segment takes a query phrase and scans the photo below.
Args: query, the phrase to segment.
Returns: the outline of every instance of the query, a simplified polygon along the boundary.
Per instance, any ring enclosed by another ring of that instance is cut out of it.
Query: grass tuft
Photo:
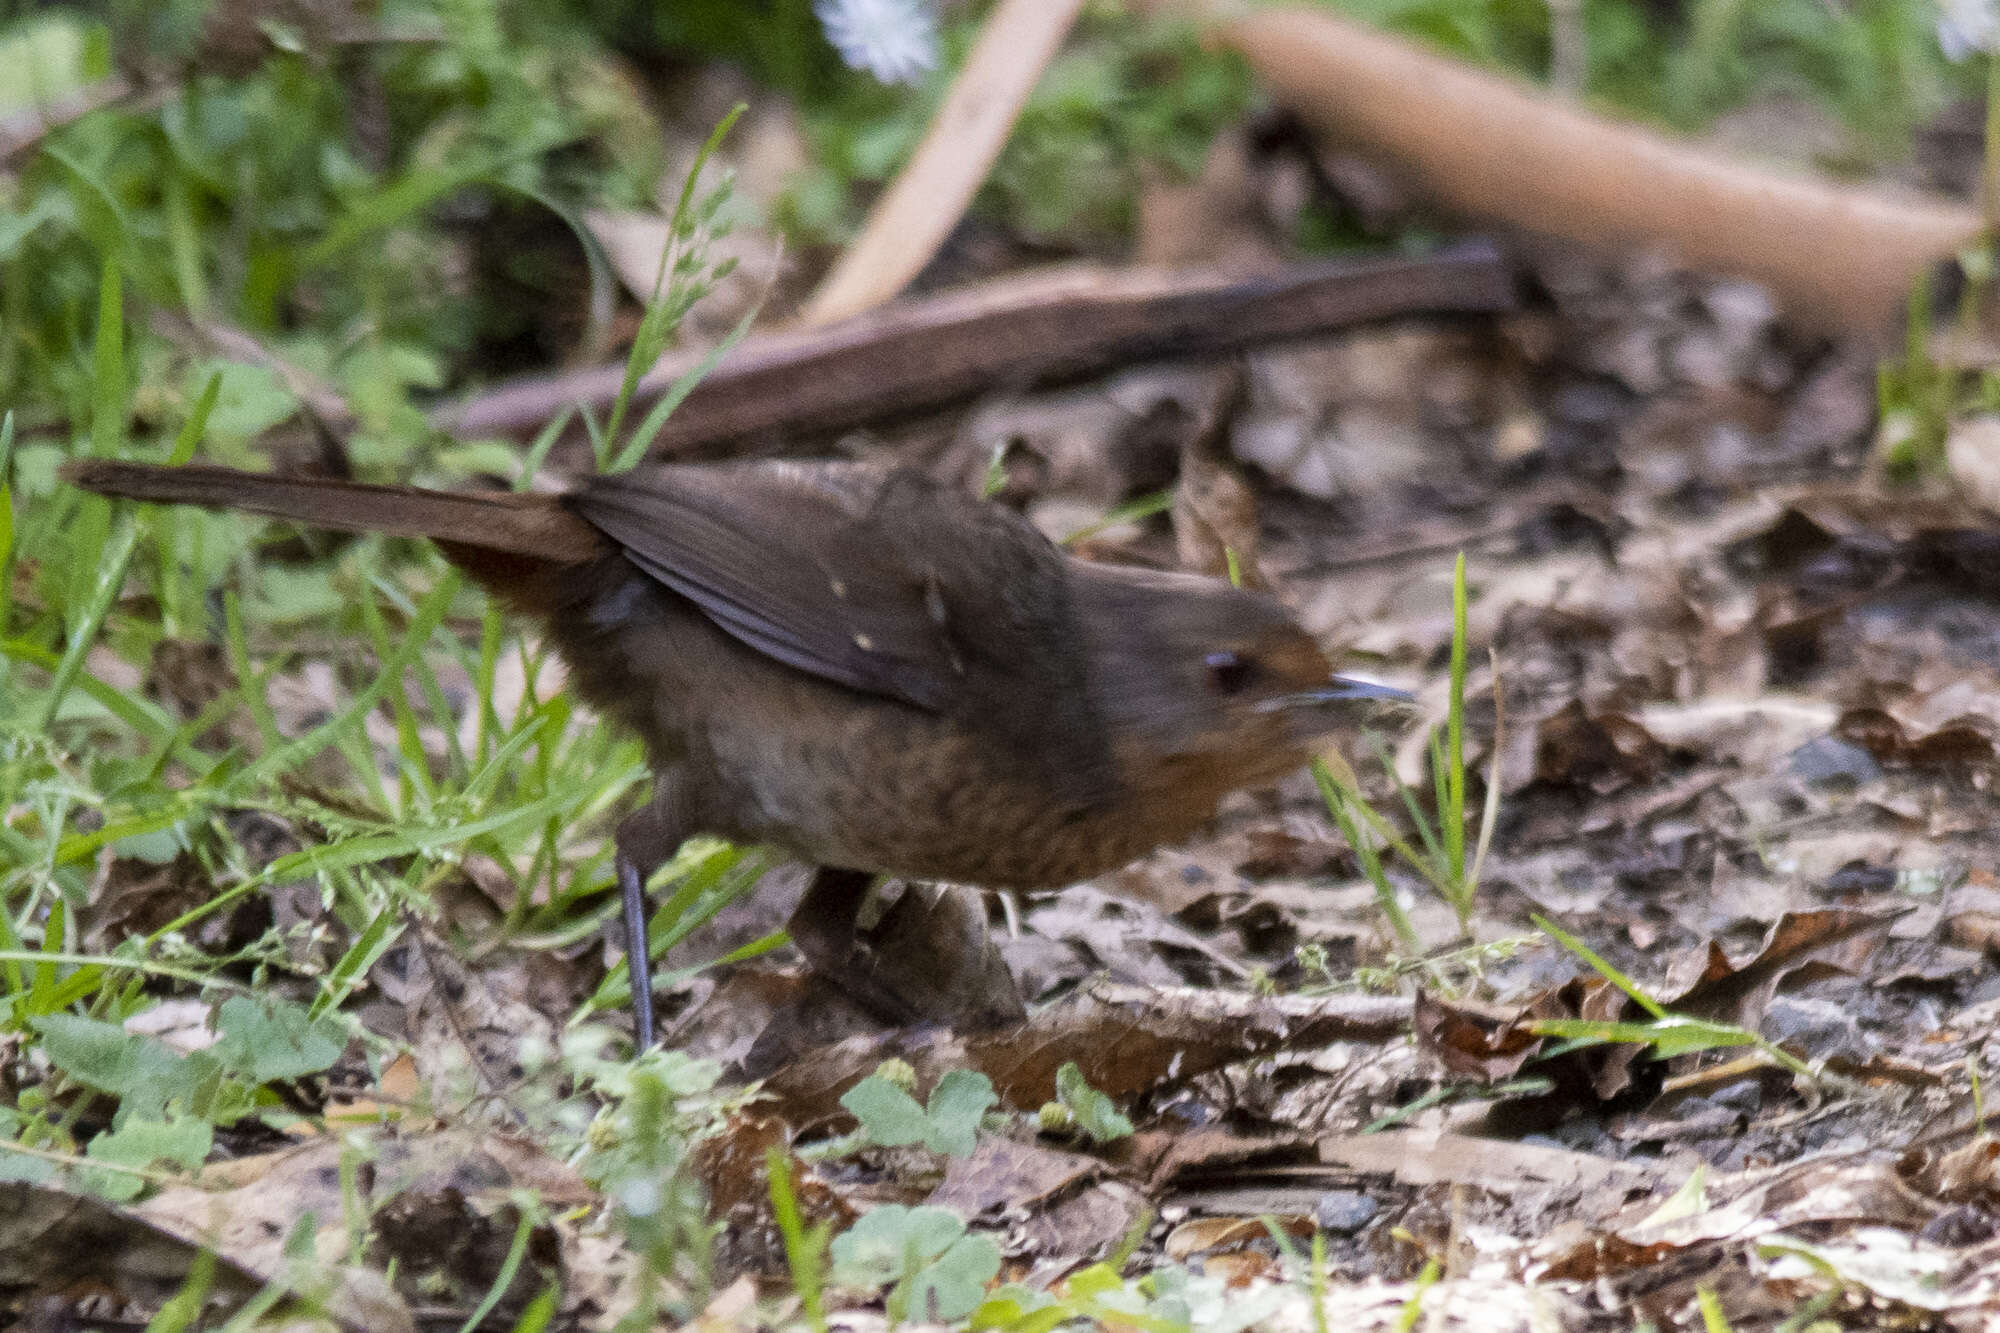
[[[1487,773],[1485,802],[1478,816],[1477,838],[1469,842],[1465,753],[1465,702],[1468,652],[1466,563],[1462,552],[1455,563],[1452,588],[1453,625],[1446,724],[1434,731],[1427,742],[1433,786],[1429,811],[1396,772],[1392,758],[1375,742],[1375,754],[1398,797],[1414,833],[1415,844],[1369,802],[1352,767],[1336,752],[1314,761],[1312,773],[1333,820],[1355,853],[1363,874],[1375,888],[1378,904],[1402,948],[1412,955],[1423,953],[1423,944],[1402,904],[1382,854],[1385,847],[1451,905],[1463,937],[1468,940],[1480,879],[1498,813],[1499,783],[1497,772]],[[1493,664],[1497,707],[1500,674],[1496,657]],[[1492,753],[1499,754],[1501,737],[1497,720]]]

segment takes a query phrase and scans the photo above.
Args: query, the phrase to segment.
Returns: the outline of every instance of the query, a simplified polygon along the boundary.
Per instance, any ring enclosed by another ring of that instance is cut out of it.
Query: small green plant
[[[1456,1081],[1433,1086],[1409,1101],[1386,1111],[1364,1127],[1363,1133],[1379,1133],[1407,1122],[1431,1108],[1477,1102],[1497,1102],[1543,1096],[1553,1090],[1555,1084],[1548,1076],[1536,1074],[1491,1083],[1467,1081]]]
[[[615,1202],[617,1223],[638,1265],[632,1279],[635,1307],[618,1328],[634,1331],[655,1328],[662,1316],[686,1323],[707,1304],[713,1277],[713,1246],[720,1225],[708,1220],[706,1199],[688,1161],[690,1145],[722,1108],[715,1091],[721,1072],[715,1063],[656,1048],[631,1061],[606,1057],[610,1034],[600,1029],[574,1029],[559,1064],[548,1072],[567,1076],[578,1092],[567,1108],[597,1107],[581,1136],[581,1172]],[[563,1141],[575,1133],[564,1102],[534,1108]]]
[[[1913,284],[1907,308],[1904,344],[1900,358],[1884,361],[1877,367],[1877,455],[1892,478],[1908,481],[1939,474],[1946,465],[1947,443],[1955,422],[1969,413],[2000,411],[2000,376],[1990,369],[1960,365],[1961,352],[1948,350],[1941,354],[1933,337],[1935,314],[1931,272],[1926,271]],[[1996,275],[1996,245],[2000,245],[2000,52],[1982,49],[1946,20],[1938,33],[1954,60],[1977,52],[1979,59],[1966,64],[1982,67],[1985,105],[1984,148],[1978,194],[1983,224],[1981,238],[1956,256],[1966,286],[1958,301],[1957,343],[1977,346],[1981,313],[1989,303]]]
[[[869,1212],[831,1244],[833,1280],[841,1286],[869,1293],[888,1288],[887,1313],[892,1328],[912,1316],[929,1322],[952,1321],[968,1317],[981,1305],[986,1285],[998,1274],[1001,1258],[999,1247],[989,1236],[968,1233],[964,1220],[943,1207],[886,1205]]]
[[[986,1074],[968,1070],[952,1070],[940,1077],[926,1104],[919,1103],[892,1069],[875,1073],[855,1084],[839,1100],[860,1124],[856,1134],[840,1141],[832,1151],[846,1151],[865,1146],[896,1147],[919,1145],[948,1156],[969,1156],[976,1148],[976,1134],[987,1112],[998,1102],[993,1086]]]
[[[51,1073],[0,1110],[0,1178],[65,1180],[120,1200],[200,1168],[223,1131],[253,1116],[280,1125],[295,1117],[271,1086],[331,1067],[352,1036],[340,1006],[469,855],[495,866],[513,893],[497,933],[517,944],[556,949],[596,932],[609,909],[607,824],[647,776],[639,746],[583,719],[570,695],[546,687],[543,649],[509,637],[498,607],[473,602],[458,577],[427,549],[369,536],[337,547],[331,559],[291,566],[255,559],[255,524],[202,512],[116,508],[53,483],[62,447],[40,437],[18,449],[12,414],[0,419],[0,811],[0,1025]],[[661,1050],[636,1061],[608,1059],[609,1032],[573,1024],[560,1045],[523,1043],[524,1081],[508,1090],[509,1111],[604,1190],[634,1261],[635,1328],[692,1317],[707,1300],[713,1236],[686,1151],[716,1111],[715,1067]],[[243,441],[210,430],[262,431],[297,405],[263,369],[234,363],[203,363],[185,402],[144,395],[122,266],[103,264],[73,451],[185,461],[200,448],[226,459]],[[105,866],[165,866],[208,893],[167,924],[88,954],[75,945]],[[303,879],[323,886],[328,916],[306,928],[346,942],[329,967],[275,929],[223,956],[196,947],[197,926],[270,885]],[[666,951],[762,874],[762,854],[700,841],[665,867],[652,945]],[[215,700],[186,719],[139,690],[106,683],[104,666],[143,672],[158,646],[212,638],[228,671]],[[684,195],[657,308],[638,350],[654,357],[677,316],[724,271],[706,257],[715,213]],[[321,714],[279,716],[269,687],[306,658],[305,642],[356,642],[373,651]],[[214,1045],[186,1056],[122,1026],[155,1003],[162,979],[216,994]],[[219,969],[282,968],[314,989],[310,1003],[287,1006],[244,994]],[[466,445],[463,458],[527,484],[563,427],[555,421],[522,458]],[[598,435],[607,463],[641,456],[671,403],[628,432],[620,419]],[[537,1213],[524,1197],[514,1240],[474,1324],[514,1285]],[[295,848],[275,857],[245,841],[246,813],[297,834]],[[610,975],[577,1017],[626,998],[623,972]],[[518,1326],[548,1321],[551,1299],[536,1299]],[[741,958],[781,942],[775,934],[736,952]],[[357,1201],[350,1239],[367,1227]]]
[[[0,1179],[50,1179],[67,1157],[81,1186],[118,1201],[136,1197],[161,1162],[185,1172],[199,1168],[211,1148],[214,1130],[259,1113],[281,1124],[295,1117],[268,1085],[317,1073],[331,1066],[346,1046],[347,1026],[282,1001],[236,994],[219,1005],[214,1021],[221,1038],[208,1048],[181,1055],[155,1037],[125,1031],[122,1026],[55,1010],[27,1020],[54,1072],[53,1077],[23,1092],[15,1108],[0,1108],[0,1125],[9,1131],[9,1142],[0,1142]],[[97,1094],[115,1098],[118,1105],[109,1129],[90,1138],[81,1159],[74,1158],[73,1124],[79,1101]]]
[[[1712,1288],[1706,1285],[1697,1286],[1697,1303],[1702,1319],[1705,1333],[1733,1333],[1733,1326],[1727,1318],[1719,1299]]]
[[[1118,1111],[1110,1097],[1090,1085],[1076,1062],[1068,1061],[1061,1066],[1056,1075],[1057,1100],[1042,1107],[1039,1119],[1044,1131],[1078,1131],[1098,1145],[1129,1137],[1135,1131],[1131,1120]]]
[[[648,889],[666,894],[650,916],[648,933],[651,954],[656,958],[672,950],[734,900],[752,889],[776,862],[776,855],[765,849],[743,848],[708,836],[689,840],[654,876]],[[780,947],[788,937],[775,930],[719,957],[653,976],[655,987],[673,987],[711,966],[744,961]],[[625,1009],[632,1002],[628,967],[622,961],[612,969],[576,1016],[580,1021],[597,1012]]]
[[[653,289],[625,362],[623,379],[607,422],[601,430],[586,413],[600,472],[623,472],[643,460],[669,417],[691,391],[747,333],[762,306],[753,303],[724,338],[670,385],[627,439],[620,440],[621,429],[642,377],[656,366],[689,311],[735,269],[735,259],[713,260],[710,247],[728,232],[726,208],[732,185],[727,176],[698,197],[696,191],[703,169],[746,107],[738,102],[705,140],[686,176],[668,224],[668,244],[663,247]]]
[[[1904,344],[1901,356],[1881,362],[1876,371],[1877,423],[1874,452],[1891,479],[1908,482],[1938,476],[1946,469],[1948,443],[1956,426],[1969,416],[2000,413],[2000,374],[1986,366],[1964,364],[1964,349],[1980,343],[1979,321],[1993,291],[1996,257],[1991,239],[1960,252],[1957,260],[1966,284],[1958,302],[1956,331],[1938,332],[1930,272],[1920,275],[1913,286],[1906,311]],[[2000,237],[1989,223],[1987,237]]]
[[[1531,918],[1536,925],[1631,999],[1649,1016],[1644,1021],[1618,1021],[1555,1019],[1535,1021],[1528,1026],[1536,1033],[1561,1038],[1569,1044],[1547,1054],[1552,1055],[1577,1046],[1619,1042],[1649,1046],[1656,1060],[1721,1048],[1753,1047],[1803,1081],[1815,1082],[1818,1078],[1806,1064],[1760,1034],[1738,1026],[1671,1012],[1629,977],[1581,941],[1540,915]]]
[[[802,1219],[792,1179],[790,1159],[784,1150],[774,1145],[766,1151],[768,1190],[794,1287],[809,1325],[817,1333],[825,1333],[827,1326],[823,1297],[827,1253],[832,1227],[831,1220],[821,1220],[808,1229]]]
[[[1394,994],[1408,977],[1419,976],[1433,979],[1465,977],[1477,981],[1492,965],[1511,959],[1524,948],[1540,943],[1539,935],[1520,935],[1477,941],[1460,947],[1435,950],[1420,956],[1390,958],[1383,965],[1362,965],[1336,972],[1323,945],[1303,944],[1295,952],[1295,961],[1302,970],[1320,979],[1319,984],[1328,989],[1354,989]]]
[[[1756,1247],[1757,1258],[1765,1261],[1788,1260],[1804,1266],[1827,1287],[1804,1302],[1777,1326],[1774,1333],[1841,1333],[1848,1325],[1826,1316],[1849,1299],[1851,1292],[1866,1291],[1869,1282],[1861,1276],[1844,1274],[1839,1264],[1811,1244],[1790,1236],[1779,1235],[1760,1242]]]
[[[969,1326],[975,1330],[1005,1330],[1009,1333],[1045,1333],[1081,1321],[1097,1327],[1135,1328],[1150,1333],[1179,1333],[1191,1329],[1247,1329],[1276,1316],[1296,1297],[1277,1283],[1251,1289],[1232,1288],[1220,1276],[1197,1276],[1176,1265],[1164,1265],[1135,1278],[1125,1278],[1120,1271],[1130,1259],[1132,1236],[1130,1232],[1112,1257],[1071,1274],[1054,1294],[1009,1283],[994,1290],[973,1314]],[[1141,1234],[1153,1219],[1146,1213],[1135,1227]]]
[[[1423,1299],[1442,1277],[1443,1271],[1440,1261],[1433,1257],[1428,1259],[1415,1280],[1413,1293],[1405,1302],[1399,1313],[1394,1325],[1397,1333],[1407,1333],[1416,1328],[1422,1317],[1422,1307]]]
[[[1400,797],[1421,846],[1413,845],[1363,795],[1358,777],[1336,753],[1315,761],[1312,771],[1332,818],[1354,851],[1365,876],[1374,885],[1378,902],[1404,949],[1414,955],[1423,947],[1399,901],[1381,854],[1386,846],[1450,903],[1463,934],[1468,934],[1481,873],[1498,813],[1499,781],[1489,773],[1476,841],[1469,843],[1465,754],[1465,695],[1467,675],[1467,597],[1465,560],[1462,552],[1455,563],[1452,591],[1453,624],[1447,720],[1443,729],[1432,733],[1429,748],[1434,816],[1425,812],[1416,795],[1396,774],[1390,757],[1378,747],[1377,756]],[[1493,752],[1499,752],[1498,722]]]
[[[1174,503],[1174,490],[1170,488],[1140,496],[1111,507],[1098,519],[1066,535],[1062,540],[1063,545],[1072,545],[1084,541],[1118,525],[1137,522],[1171,510]]]

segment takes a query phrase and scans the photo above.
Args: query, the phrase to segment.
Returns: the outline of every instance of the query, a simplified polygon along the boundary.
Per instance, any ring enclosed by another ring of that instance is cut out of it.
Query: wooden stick
[[[123,75],[114,74],[45,103],[34,103],[0,116],[0,164],[8,164],[17,156],[36,144],[50,132],[99,108],[121,101],[133,93],[132,85]]]
[[[786,328],[749,337],[704,380],[670,418],[654,449],[660,456],[712,452],[724,442],[768,432],[820,433],[939,406],[999,385],[1024,387],[1150,359],[1200,356],[1396,316],[1507,310],[1514,300],[1512,272],[1489,243],[1471,241],[1429,258],[1319,262],[1256,277],[1077,268],[1031,274],[901,302],[823,329]],[[563,408],[576,404],[602,409],[617,395],[623,369],[616,365],[516,381],[431,414],[432,425],[448,433],[473,437],[532,433]],[[640,402],[655,398],[702,354],[698,351],[672,353],[640,383]]]
[[[1823,327],[1878,329],[1899,318],[1912,282],[1928,266],[1955,253],[1980,235],[1981,219],[1972,207],[1922,193],[1860,188],[1753,165],[1641,127],[1592,115],[1554,97],[1316,8],[1275,7],[1243,12],[1231,5],[1182,0],[1175,7],[1207,16],[1214,39],[1242,52],[1269,89],[1330,136],[1372,154],[1409,177],[1425,195],[1459,212],[1605,248],[1662,246],[1687,265],[1748,276],[1770,285],[1793,316]]]

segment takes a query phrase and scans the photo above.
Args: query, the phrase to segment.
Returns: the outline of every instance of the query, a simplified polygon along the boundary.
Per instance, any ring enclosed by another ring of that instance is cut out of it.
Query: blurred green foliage
[[[1,1175],[41,1171],[63,1157],[120,1197],[209,1153],[213,1127],[279,1111],[271,1086],[334,1060],[342,1003],[470,853],[508,877],[507,939],[554,950],[593,936],[614,911],[606,832],[647,781],[640,749],[581,718],[542,654],[421,544],[368,536],[271,558],[260,526],[235,517],[114,506],[55,484],[61,457],[81,452],[260,464],[261,435],[296,418],[305,389],[290,376],[179,327],[188,320],[245,335],[355,409],[349,461],[379,475],[493,473],[522,484],[539,451],[430,438],[422,398],[661,331],[618,305],[580,219],[589,207],[656,207],[723,111],[700,72],[718,60],[741,71],[720,101],[789,102],[807,155],[764,221],[806,245],[840,243],[916,143],[976,32],[982,5],[949,8],[940,67],[915,89],[885,87],[839,63],[805,0],[105,0],[55,8],[0,6],[0,445],[0,1033],[55,1071],[35,1095],[0,1105]],[[1858,161],[1903,152],[1913,128],[1978,77],[1941,59],[1930,0],[1578,0],[1585,96],[1687,129],[1755,97],[1804,96],[1851,127]],[[1047,249],[1109,250],[1125,239],[1148,173],[1197,171],[1215,134],[1257,103],[1247,71],[1182,28],[1096,0],[1035,92],[977,207],[990,222]],[[709,1117],[714,1070],[664,1051],[632,1066],[601,1031],[572,1028],[568,1046],[528,1060],[541,1123],[614,1198],[655,1307],[683,1318],[701,1309],[709,1233],[684,1162],[688,1135]],[[1552,24],[1545,0],[1342,0],[1338,8],[1497,68],[1547,78]],[[1073,1275],[1063,1304],[1021,1288],[994,1293],[988,1325],[1046,1328],[1062,1318],[1188,1319],[1241,1299],[1168,1270],[1128,1284],[1111,1265]],[[286,879],[317,884],[338,956],[304,961],[275,924],[223,954],[199,945],[202,922]],[[122,1030],[166,988],[216,984],[290,987],[296,1004],[219,1006],[224,1043],[196,1060]],[[985,1255],[922,1217],[879,1254],[835,1253],[901,1289],[945,1289],[965,1306],[991,1276]],[[173,872],[210,895],[158,928],[88,944],[86,921],[111,859]],[[661,949],[709,917],[761,868],[729,848],[695,847],[668,869],[653,933]],[[889,1107],[926,1142],[968,1146],[990,1093],[961,1080],[955,1097]],[[188,644],[212,651],[213,699],[190,706],[159,697],[155,653]],[[129,94],[9,149],[23,116],[117,75]],[[271,687],[328,667],[325,707],[275,715]],[[120,1099],[123,1119],[88,1140],[71,1108],[95,1096]],[[246,815],[301,833],[295,851],[247,845]],[[1113,1107],[1083,1086],[1069,1089],[1104,1137],[1126,1131]],[[1912,350],[1909,397],[1943,390]],[[581,1011],[623,1002],[615,973]]]
[[[1142,173],[1156,167],[1186,175],[1198,169],[1217,130],[1240,119],[1251,98],[1248,73],[1234,57],[1204,50],[1192,26],[1166,21],[1140,22],[1110,6],[1092,5],[1032,93],[1009,143],[977,201],[980,208],[1038,243],[1102,248],[1127,234]],[[781,221],[808,240],[839,240],[858,224],[865,195],[854,187],[886,182],[914,149],[978,30],[974,17],[963,12],[944,27],[945,62],[913,93],[857,78],[830,80],[799,100],[812,163],[790,192]]]
[[[364,436],[401,458],[421,433],[409,399],[572,355],[614,299],[577,226],[583,208],[652,206],[671,164],[685,160],[697,70],[724,61],[742,72],[734,95],[792,105],[807,156],[766,219],[806,245],[842,242],[918,140],[983,17],[983,5],[950,5],[942,16],[943,61],[918,88],[888,87],[842,65],[822,36],[808,0],[381,0],[105,0],[0,18],[0,112],[59,97],[118,69],[142,91],[57,128],[0,173],[0,393],[27,432],[79,417],[91,378],[84,348],[101,262],[112,257],[148,307],[218,320],[266,339],[275,351],[345,392],[361,413]],[[1747,99],[1784,94],[1821,102],[1855,132],[1857,160],[1903,151],[1912,128],[1970,82],[1939,55],[1929,0],[1578,0],[1585,95],[1690,129]],[[977,208],[1034,246],[1103,251],[1127,235],[1145,174],[1197,170],[1218,127],[1237,122],[1256,97],[1239,61],[1203,48],[1192,29],[1094,0],[1034,95]],[[1546,77],[1552,16],[1544,0],[1341,0],[1338,8],[1486,64]],[[183,410],[193,375],[139,332],[135,409],[142,426]]]
[[[1894,155],[1906,148],[1911,129],[1938,109],[1951,93],[1976,91],[1976,77],[1955,72],[1939,51],[1935,30],[1938,9],[1930,0],[1575,0],[1583,60],[1581,90],[1587,97],[1688,131],[1745,102],[1759,97],[1796,96],[1819,102],[1857,133],[1872,154]],[[1321,0],[1355,17],[1415,36],[1472,60],[1541,78],[1549,75],[1551,6],[1543,0]]]
[[[420,544],[374,539],[312,546],[289,562],[264,558],[254,524],[190,511],[122,511],[54,484],[61,456],[84,451],[260,464],[266,431],[295,420],[305,389],[296,377],[178,327],[189,320],[244,334],[354,408],[348,458],[364,476],[519,475],[516,447],[433,439],[418,406],[424,396],[573,355],[618,308],[579,218],[591,206],[655,206],[723,112],[704,67],[727,60],[741,71],[722,95],[791,103],[808,156],[765,221],[808,241],[841,239],[912,147],[976,33],[979,5],[944,13],[942,63],[917,89],[890,88],[841,65],[804,0],[378,0],[108,0],[53,9],[0,10],[0,126],[115,74],[129,94],[18,143],[0,166],[0,410],[0,718],[0,900],[25,932],[57,898],[76,906],[99,846],[160,860],[187,854],[227,881],[250,873],[217,811],[272,796],[273,765],[313,763],[329,790],[360,793],[347,812],[311,811],[320,828],[426,855],[469,827],[497,856],[529,855],[552,906],[528,927],[550,934],[590,929],[605,908],[581,870],[601,853],[587,830],[644,777],[635,749],[571,724],[565,695],[491,714],[496,667],[508,647],[500,621]],[[1929,0],[1579,0],[1586,94],[1690,126],[1748,98],[1782,93],[1818,98],[1884,152],[1976,72],[1953,69],[1938,52]],[[1144,174],[1197,170],[1218,127],[1238,122],[1255,97],[1244,69],[1172,23],[1145,23],[1095,0],[1038,88],[978,205],[992,222],[1047,248],[1102,249],[1124,236]],[[312,756],[281,742],[263,695],[272,676],[297,668],[299,642],[369,644],[375,662],[347,673],[340,697],[391,702],[407,767],[396,783],[356,732],[315,726]],[[1345,0],[1343,8],[1486,63],[1544,77],[1552,20],[1543,0]],[[233,681],[199,727],[133,689],[161,644],[176,639],[224,647]],[[411,892],[432,870],[423,858],[387,879],[360,865],[325,866],[354,908]],[[197,740],[235,707],[242,750],[217,753]],[[628,314],[601,342],[665,337]],[[468,679],[481,717],[462,745],[458,714]],[[397,639],[454,625],[425,656]],[[416,741],[423,719],[448,734],[443,757]],[[704,202],[690,226],[719,231]],[[496,767],[519,749],[534,765]]]

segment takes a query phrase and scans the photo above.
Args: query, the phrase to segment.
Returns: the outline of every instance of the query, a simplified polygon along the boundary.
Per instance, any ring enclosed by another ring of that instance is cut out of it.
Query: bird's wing
[[[829,681],[943,713],[964,705],[977,662],[1019,650],[1051,608],[1062,611],[1061,556],[1017,519],[912,477],[860,464],[760,464],[665,467],[593,480],[568,498],[573,510],[619,545],[637,567],[698,606],[721,628],[758,652]],[[1017,582],[1023,574],[1052,585],[1055,604],[1030,602]]]

